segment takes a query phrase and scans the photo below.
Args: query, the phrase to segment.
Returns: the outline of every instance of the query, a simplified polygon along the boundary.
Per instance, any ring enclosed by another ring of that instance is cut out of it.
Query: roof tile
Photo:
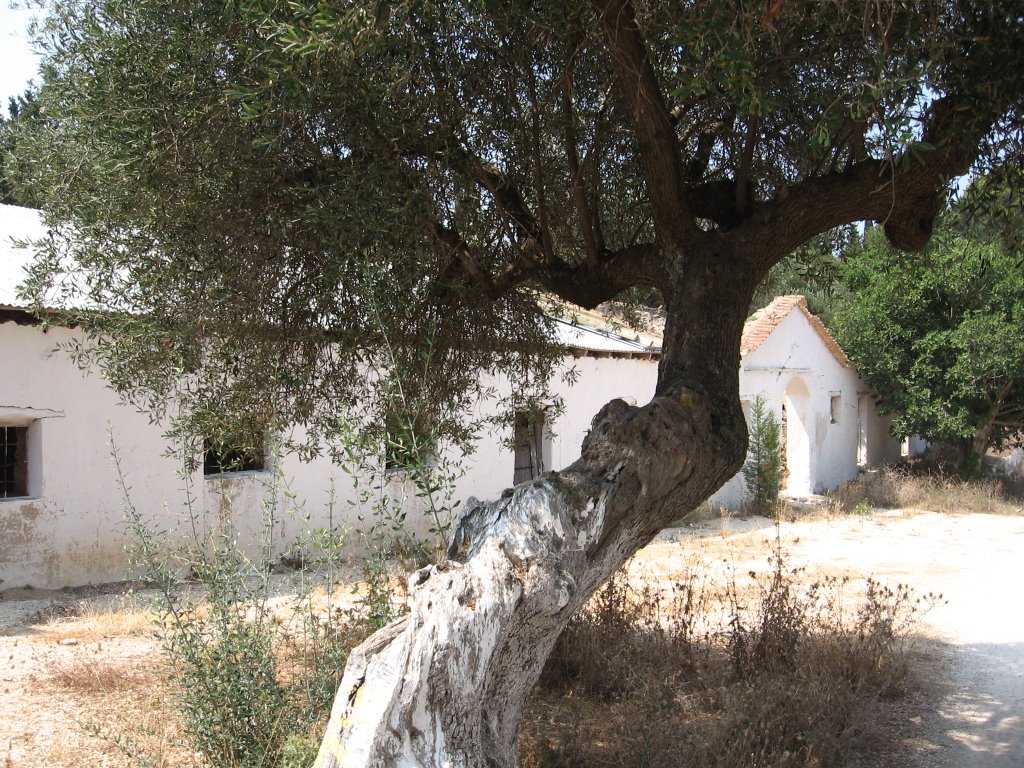
[[[776,298],[767,306],[757,311],[744,326],[740,347],[742,356],[755,351],[790,313],[797,309],[802,313],[836,360],[844,367],[852,367],[852,363],[821,320],[809,311],[805,297],[801,295],[784,295]]]

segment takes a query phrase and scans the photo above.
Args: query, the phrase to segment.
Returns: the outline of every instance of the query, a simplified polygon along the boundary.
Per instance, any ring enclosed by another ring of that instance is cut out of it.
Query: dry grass
[[[156,647],[142,659],[137,652],[125,654],[115,641],[138,637],[137,625],[133,620],[98,622],[108,629],[124,628],[125,634],[118,636],[106,635],[107,644],[98,644],[92,648],[75,647],[72,657],[49,661],[45,683],[59,691],[60,699],[73,710],[76,728],[69,729],[67,736],[52,743],[43,764],[48,766],[97,765],[147,766],[153,768],[190,768],[201,763],[194,750],[187,746],[166,663]]]
[[[67,690],[88,693],[111,693],[135,687],[139,675],[137,670],[117,661],[113,662],[103,659],[76,659],[69,661],[54,662],[49,665],[49,675],[56,685]]]
[[[813,581],[787,568],[777,552],[764,572],[765,545],[749,540],[737,551],[742,562],[762,571],[756,577],[734,561],[732,578],[708,578],[722,571],[722,563],[693,561],[683,577],[666,572],[647,581],[620,575],[598,594],[587,612],[575,618],[553,653],[524,721],[522,745],[524,768],[649,768],[666,765],[681,768],[820,768],[838,765],[867,742],[886,742],[884,708],[915,686],[902,644],[917,609],[910,593],[889,591],[872,582],[856,587],[838,579]],[[156,614],[129,601],[83,604],[68,612],[61,609],[33,629],[37,637],[55,641],[74,636],[84,645],[96,641],[103,649],[49,664],[47,680],[74,704],[78,723],[85,725],[95,749],[111,757],[104,765],[199,766],[203,761],[190,746],[175,703],[173,686],[163,666],[103,655],[113,638],[134,638],[152,644]],[[274,611],[284,642],[276,649],[279,679],[289,686],[307,664],[337,668],[338,661],[302,649],[353,645],[362,635],[310,645],[302,634],[312,629]],[[102,764],[83,762],[81,746],[47,758],[45,765]],[[319,725],[303,735],[315,748]],[[312,602],[327,601],[319,591]]]
[[[153,768],[198,768],[204,764],[203,760],[188,746],[175,705],[164,687],[149,695],[136,699],[131,712],[119,711],[101,720],[94,720],[88,729],[95,738],[102,741],[107,752],[116,754],[131,766],[145,766]]]
[[[844,579],[806,581],[802,572],[788,570],[777,551],[770,572],[734,579],[725,593],[710,594],[689,576],[666,591],[614,579],[595,598],[586,612],[574,618],[555,649],[532,701],[522,739],[524,766],[531,768],[648,768],[671,765],[681,768],[814,768],[840,764],[854,751],[884,738],[882,701],[900,696],[913,686],[903,641],[922,605],[905,589],[888,589],[870,580],[862,588],[863,599],[847,611],[842,606],[850,601]],[[724,617],[717,627],[706,622],[708,614]]]
[[[37,639],[52,642],[58,642],[72,638],[84,643],[96,641],[106,638],[150,635],[156,633],[159,616],[152,608],[125,598],[53,602],[37,614],[32,628]]]
[[[981,480],[966,481],[953,477],[920,469],[902,468],[887,468],[865,473],[856,479],[845,484],[828,496],[837,510],[849,513],[865,507],[895,509],[914,509],[945,513],[960,513],[969,512],[1008,515],[1024,515],[1024,499],[1016,484],[1004,478],[992,477]]]

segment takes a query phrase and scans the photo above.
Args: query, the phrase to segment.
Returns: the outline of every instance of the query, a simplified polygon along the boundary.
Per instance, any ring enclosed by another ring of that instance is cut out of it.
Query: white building
[[[889,434],[890,419],[877,414],[872,397],[850,361],[821,321],[809,312],[804,296],[792,295],[777,297],[771,304],[757,312],[745,325],[741,343],[740,395],[746,414],[757,395],[763,395],[782,427],[785,458],[785,494],[799,497],[831,490],[857,475],[859,467],[898,462],[901,458],[900,441]],[[742,475],[736,476],[711,499],[712,503],[735,510],[741,506],[745,492]]]
[[[187,542],[192,530],[190,508],[203,533],[230,519],[242,542],[258,542],[267,502],[274,513],[274,538],[282,552],[311,528],[359,527],[357,497],[350,476],[324,457],[305,464],[294,456],[268,457],[260,470],[181,476],[181,462],[169,454],[161,427],[118,400],[99,375],[81,372],[60,348],[81,337],[80,329],[40,325],[14,293],[29,255],[10,243],[42,235],[38,214],[23,208],[0,206],[0,407],[0,589],[30,585],[42,589],[124,579],[131,537],[125,515],[123,486],[147,526],[168,546]],[[576,366],[579,383],[571,388],[557,377],[551,388],[565,403],[564,411],[521,439],[518,451],[510,447],[510,435],[483,435],[455,487],[455,498],[495,498],[516,479],[569,464],[578,456],[582,439],[599,407],[612,398],[645,403],[654,391],[657,375],[658,337],[626,338],[594,327],[599,316],[581,312],[581,323],[559,322],[559,336],[569,349],[564,367]],[[407,491],[399,475],[392,475],[385,492],[397,495]],[[413,508],[407,519],[425,530],[429,522]],[[282,478],[287,484],[287,494],[274,491]],[[116,448],[123,482],[112,459]],[[508,383],[498,383],[499,396],[508,392]]]
[[[256,542],[269,509],[278,553],[288,548],[312,528],[356,528],[361,509],[349,475],[325,457],[306,463],[293,456],[267,457],[261,467],[239,472],[181,475],[181,462],[170,454],[160,426],[121,402],[98,375],[80,371],[60,348],[81,337],[79,329],[40,325],[15,295],[14,288],[23,278],[27,251],[12,248],[11,239],[39,237],[42,229],[35,211],[0,205],[0,439],[0,589],[27,586],[50,588],[120,580],[126,575],[131,537],[125,514],[125,491],[146,525],[169,547],[188,542],[196,519],[200,533],[221,530],[227,520],[238,530],[240,542]],[[885,422],[878,419],[848,360],[800,297],[782,297],[757,315],[744,332],[741,390],[745,402],[764,392],[780,419],[785,414],[790,493],[800,494],[832,488],[856,474],[858,464],[899,459],[898,443],[887,437]],[[559,322],[559,336],[569,351],[563,367],[575,366],[577,383],[570,387],[557,376],[551,387],[566,408],[540,425],[519,424],[518,435],[485,434],[463,464],[454,497],[494,498],[513,483],[543,471],[562,468],[578,458],[582,440],[599,408],[614,397],[643,404],[655,390],[660,341],[656,334],[627,338],[606,328],[599,314],[580,312],[579,323]],[[733,479],[713,500],[723,506],[738,507],[745,493],[740,479]],[[400,474],[387,482],[386,493],[406,492]],[[410,509],[407,520],[428,527],[421,510]],[[509,384],[498,382],[499,395],[507,394]],[[274,492],[283,478],[289,493]],[[116,449],[120,471],[112,460]]]

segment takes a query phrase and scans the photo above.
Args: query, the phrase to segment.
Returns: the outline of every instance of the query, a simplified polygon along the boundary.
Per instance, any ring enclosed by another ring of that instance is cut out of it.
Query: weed
[[[880,728],[879,700],[905,691],[908,683],[904,639],[913,623],[935,598],[917,598],[905,587],[890,588],[870,579],[864,586],[864,599],[850,612],[843,609],[845,593],[852,588],[845,578],[808,582],[803,571],[787,567],[785,554],[777,543],[768,573],[733,578],[720,598],[691,575],[664,594],[650,586],[631,586],[618,574],[567,627],[532,699],[522,741],[523,765],[529,768],[577,768],[678,766],[682,768],[811,768],[840,764]],[[717,629],[702,622],[718,607],[724,609]]]

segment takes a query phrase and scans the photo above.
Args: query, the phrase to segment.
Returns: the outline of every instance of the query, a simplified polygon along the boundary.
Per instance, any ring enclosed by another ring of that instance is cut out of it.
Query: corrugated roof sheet
[[[661,351],[660,344],[648,343],[638,338],[632,339],[595,327],[589,323],[558,318],[556,322],[556,333],[558,341],[566,346],[583,352],[650,356],[658,355]]]

